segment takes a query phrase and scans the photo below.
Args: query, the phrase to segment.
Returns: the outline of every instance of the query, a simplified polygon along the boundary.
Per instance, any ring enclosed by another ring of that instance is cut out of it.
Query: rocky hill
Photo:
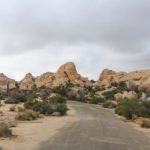
[[[35,77],[30,73],[26,74],[24,78],[19,82],[15,82],[17,81],[11,79],[7,77],[3,74],[0,74],[0,90],[13,89],[19,88],[21,90],[29,90],[35,85],[37,88],[42,87],[54,87],[58,86],[62,84],[63,85],[67,83],[65,82],[69,82],[68,81],[76,85],[78,85],[82,87],[87,86],[92,86],[92,84],[88,79],[81,76],[77,71],[75,64],[72,62],[68,62],[60,67],[55,73],[49,72],[43,74],[37,77]]]
[[[2,91],[6,92],[8,88],[9,89],[11,90],[15,88],[16,88],[17,85],[15,80],[9,78],[3,74],[1,72],[0,77],[0,91]]]
[[[0,91],[7,90],[5,89],[10,89],[10,90],[19,88],[21,90],[30,90],[33,86],[40,87],[55,87],[57,86],[66,84],[68,81],[72,83],[81,87],[88,86],[92,86],[92,83],[88,79],[81,76],[77,71],[75,64],[72,62],[68,62],[59,67],[61,68],[59,68],[56,72],[48,72],[36,77],[35,77],[30,73],[26,74],[24,78],[19,82],[17,82],[14,80],[9,78],[3,74],[0,74]],[[108,69],[104,69],[95,85],[106,88],[111,86],[111,85],[116,83],[125,82],[131,84],[137,85],[142,88],[148,89],[150,92],[150,70],[143,70],[126,73],[127,72],[118,72]]]
[[[24,78],[19,82],[19,86],[21,90],[23,90],[30,89],[28,90],[32,89],[33,86],[35,81],[35,77],[30,73],[26,74]]]
[[[150,86],[150,70],[143,70],[131,72],[128,73],[124,72],[116,72],[112,70],[106,69],[104,69],[100,76],[98,81],[97,84],[103,87],[108,87],[115,83],[125,82],[128,83],[138,85],[139,87],[148,89]]]

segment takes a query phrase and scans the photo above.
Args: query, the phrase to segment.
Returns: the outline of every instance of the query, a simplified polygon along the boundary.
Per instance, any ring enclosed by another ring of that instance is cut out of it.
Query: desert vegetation
[[[121,101],[117,107],[115,111],[116,113],[125,117],[128,119],[132,119],[133,121],[134,117],[144,117],[149,118],[150,116],[150,102],[148,101],[143,101],[139,99],[125,99]]]

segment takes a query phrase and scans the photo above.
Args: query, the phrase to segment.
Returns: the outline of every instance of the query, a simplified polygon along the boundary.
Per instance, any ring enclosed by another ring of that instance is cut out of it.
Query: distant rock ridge
[[[130,72],[129,73],[123,72],[116,72],[112,70],[108,69],[104,69],[99,78],[98,83],[99,85],[104,87],[108,87],[113,83],[127,82],[131,82],[135,84],[135,85],[139,85],[139,87],[145,87],[150,86],[150,71],[149,69],[145,70],[142,70]]]
[[[58,86],[62,84],[63,85],[67,83],[68,81],[72,83],[81,87],[88,86],[92,86],[109,87],[113,83],[128,82],[126,81],[131,82],[143,88],[150,89],[150,70],[144,70],[129,72],[130,73],[122,72],[117,72],[110,69],[104,69],[99,78],[97,82],[93,84],[88,78],[82,77],[78,72],[74,63],[72,62],[68,62],[59,67],[59,69],[55,72],[47,72],[39,76],[35,77],[30,73],[26,74],[24,78],[19,82],[17,82],[14,80],[9,78],[2,73],[0,73],[0,91],[7,90],[5,89],[13,90],[11,89],[30,90],[34,86],[38,87],[36,88],[43,87],[49,87],[49,88]]]
[[[27,89],[31,90],[33,86],[35,81],[35,77],[30,73],[29,73],[27,74],[26,74],[24,78],[19,82],[19,86],[21,90],[26,90]]]
[[[9,78],[2,73],[0,73],[0,91],[4,91],[8,89],[11,89],[9,90],[16,88],[16,81],[12,79]]]
[[[83,77],[79,74],[78,73],[75,64],[72,62],[68,62],[59,67],[61,68],[59,68],[56,72],[57,73],[47,72],[39,76],[35,77],[30,73],[26,74],[26,76],[19,82],[19,86],[21,90],[30,90],[35,85],[39,88],[44,86],[45,87],[50,87],[48,88],[55,87],[61,85],[67,84],[65,83],[69,81],[72,82],[70,83],[77,84],[83,87],[86,86],[92,86],[92,84],[88,79]]]

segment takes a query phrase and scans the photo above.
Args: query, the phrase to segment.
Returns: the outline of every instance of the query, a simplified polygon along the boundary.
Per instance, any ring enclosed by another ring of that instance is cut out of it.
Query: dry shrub
[[[18,112],[18,113],[16,117],[17,120],[23,120],[21,121],[25,120],[28,120],[29,121],[38,119],[40,116],[40,114],[39,113],[32,110],[27,110],[24,112]]]
[[[12,134],[12,132],[5,123],[0,123],[0,137],[10,137]]]

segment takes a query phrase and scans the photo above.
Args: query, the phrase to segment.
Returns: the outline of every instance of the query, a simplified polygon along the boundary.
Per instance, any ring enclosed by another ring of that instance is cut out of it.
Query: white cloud
[[[150,0],[128,0],[124,1],[116,0],[113,1],[109,0],[51,0],[28,0],[24,1],[16,0],[6,0],[0,2],[0,70],[10,76],[19,79],[27,72],[31,72],[36,75],[38,75],[46,71],[56,71],[61,64],[69,61],[73,61],[75,62],[80,73],[91,78],[97,79],[100,73],[103,68],[110,68],[118,70],[123,70],[127,71],[136,69],[147,68],[150,64],[149,60],[150,50],[149,42],[150,38],[150,29],[149,31],[150,21],[149,17],[150,13]]]

